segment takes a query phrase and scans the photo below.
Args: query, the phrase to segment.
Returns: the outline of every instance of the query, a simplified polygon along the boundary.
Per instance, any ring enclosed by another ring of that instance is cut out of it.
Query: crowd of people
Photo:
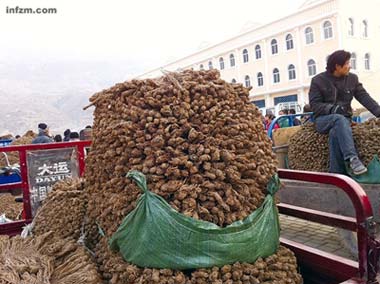
[[[50,133],[49,126],[45,123],[39,123],[38,126],[38,136],[32,140],[32,144],[50,143],[57,142],[65,142],[74,141],[87,140],[91,140],[92,136],[92,127],[89,125],[87,126],[78,133],[78,132],[67,129],[63,132],[63,136],[60,134],[53,136]]]
[[[283,128],[291,126],[298,126],[310,121],[310,115],[301,115],[299,119],[295,116],[290,116],[290,117],[287,115],[295,115],[296,113],[295,109],[283,109],[279,111],[279,116],[286,116],[282,118],[279,118],[275,124],[273,125],[273,129]],[[266,131],[268,131],[272,122],[276,117],[273,113],[267,113],[263,118],[264,127]],[[303,113],[307,113],[311,112],[311,110],[310,105],[306,104],[303,109]]]

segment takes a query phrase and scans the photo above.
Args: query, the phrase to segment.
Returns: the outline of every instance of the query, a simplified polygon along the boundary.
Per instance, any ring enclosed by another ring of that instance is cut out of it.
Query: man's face
[[[349,72],[351,67],[350,64],[350,60],[347,60],[343,66],[341,66],[337,64],[336,66],[336,70],[337,74],[341,76],[345,76],[348,75]]]

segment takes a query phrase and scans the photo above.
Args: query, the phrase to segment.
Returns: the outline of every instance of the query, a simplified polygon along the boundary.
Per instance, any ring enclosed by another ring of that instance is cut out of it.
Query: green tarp
[[[128,214],[109,242],[111,249],[119,251],[125,260],[141,267],[177,269],[181,270],[221,266],[239,261],[252,263],[256,261],[258,257],[266,257],[275,253],[279,244],[279,227],[278,212],[272,195],[279,187],[279,180],[276,174],[267,186],[268,193],[261,207],[256,210],[242,221],[237,221],[226,227],[222,228],[212,223],[191,218],[177,212],[161,197],[149,191],[146,184],[145,176],[140,172],[130,171],[127,176],[133,179],[143,191],[135,209]]]
[[[346,166],[346,170],[349,176],[353,179],[359,183],[368,184],[380,184],[380,163],[378,155],[375,155],[371,162],[370,163],[367,167],[367,172],[361,175],[355,176],[357,175],[352,174],[352,171],[348,168],[350,167]]]

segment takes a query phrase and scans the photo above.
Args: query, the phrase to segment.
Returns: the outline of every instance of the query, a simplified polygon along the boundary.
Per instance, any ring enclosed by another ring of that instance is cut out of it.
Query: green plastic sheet
[[[352,172],[348,166],[346,166],[346,170],[349,176],[356,181],[360,183],[367,184],[380,184],[380,163],[378,155],[375,155],[372,160],[367,167],[367,172],[361,175],[355,176]]]
[[[126,175],[134,180],[143,192],[138,201],[136,208],[127,215],[118,229],[109,241],[111,249],[119,251],[125,260],[141,267],[177,269],[181,270],[221,266],[239,261],[253,263],[260,257],[266,257],[273,254],[277,251],[279,243],[279,227],[278,212],[272,195],[279,189],[279,181],[277,175],[272,178],[267,187],[268,194],[261,207],[256,210],[243,220],[235,222],[226,227],[222,228],[212,223],[191,218],[177,212],[161,197],[148,190],[145,177],[141,172],[131,171]]]

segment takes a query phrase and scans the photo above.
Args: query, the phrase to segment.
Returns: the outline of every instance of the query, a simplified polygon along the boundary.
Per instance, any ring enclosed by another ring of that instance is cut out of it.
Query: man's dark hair
[[[64,136],[67,137],[69,137],[71,132],[70,129],[66,129],[64,132]]]
[[[343,66],[351,57],[351,53],[344,50],[337,50],[328,56],[327,62],[326,69],[328,72],[333,73],[336,69],[336,65]]]
[[[296,114],[296,113],[295,109],[290,109],[289,112],[291,114]]]
[[[56,142],[62,142],[62,136],[60,134],[56,134],[58,135],[55,135],[54,140]]]
[[[38,128],[42,130],[46,130],[48,128],[47,124],[43,123],[39,123],[38,126]]]
[[[285,108],[285,109],[280,110],[286,115],[289,114],[289,110]]]
[[[70,139],[77,139],[78,138],[79,140],[79,136],[78,132],[71,132],[70,135]]]

